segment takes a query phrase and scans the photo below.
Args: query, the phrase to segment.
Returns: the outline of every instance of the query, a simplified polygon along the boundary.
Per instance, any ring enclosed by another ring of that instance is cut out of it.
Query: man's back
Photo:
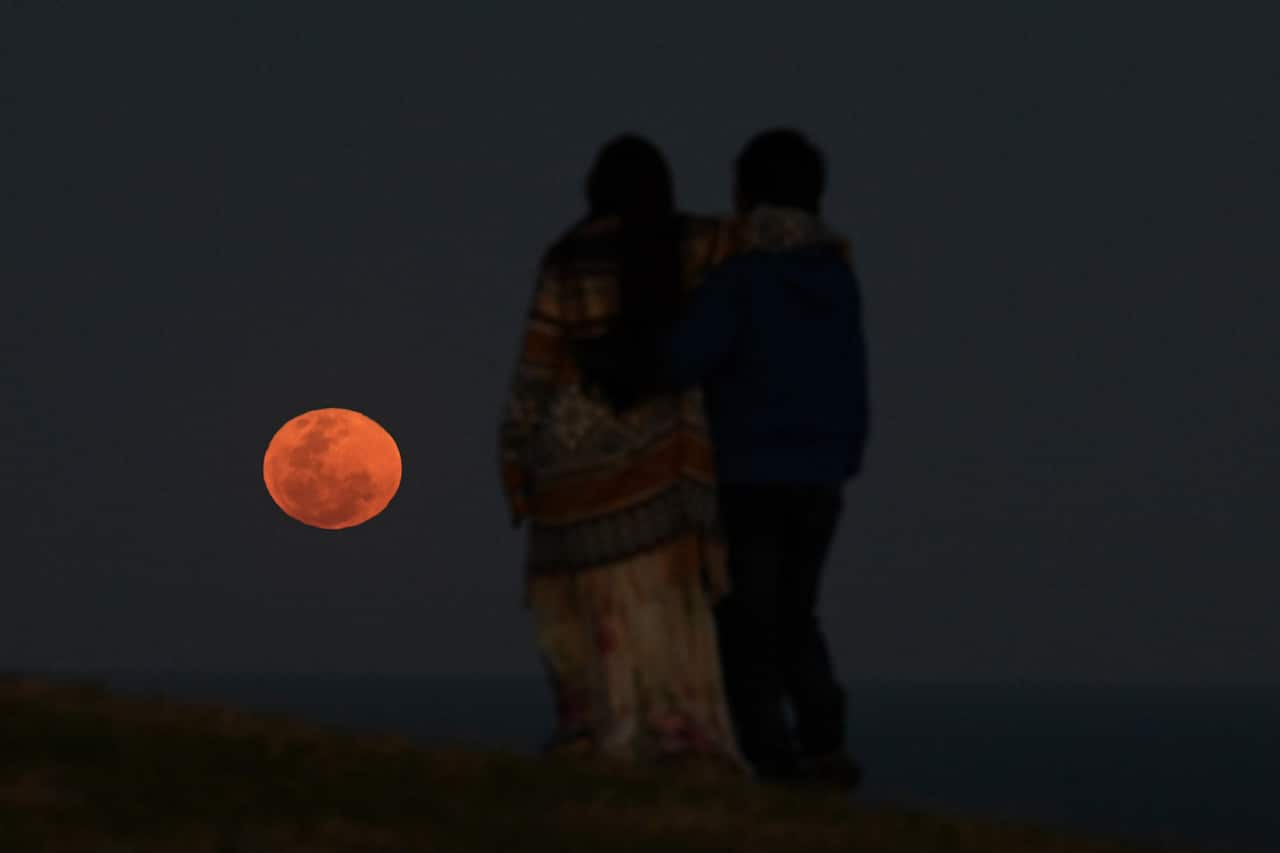
[[[818,243],[771,251],[753,251],[732,258],[711,271],[670,341],[666,352],[670,374],[679,382],[702,381],[716,453],[718,478],[723,482],[839,483],[858,471],[868,429],[868,399],[860,294],[856,277],[835,245]]]

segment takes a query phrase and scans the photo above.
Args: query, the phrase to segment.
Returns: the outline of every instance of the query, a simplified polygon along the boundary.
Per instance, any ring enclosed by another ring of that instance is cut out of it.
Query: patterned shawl
[[[526,323],[524,337],[500,429],[502,481],[513,520],[531,520],[527,561],[530,574],[578,570],[621,560],[691,532],[713,533],[715,525],[714,469],[700,391],[657,395],[617,417],[606,403],[582,392],[579,372],[569,350],[571,342],[603,334],[618,305],[618,219],[606,218],[586,222],[571,232],[544,261]],[[696,286],[705,270],[724,256],[726,226],[714,219],[682,217],[682,261],[685,290]]]

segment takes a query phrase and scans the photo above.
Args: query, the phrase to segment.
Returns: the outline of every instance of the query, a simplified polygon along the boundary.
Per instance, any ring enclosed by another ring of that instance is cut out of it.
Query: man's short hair
[[[739,155],[735,163],[738,190],[753,204],[800,208],[817,214],[825,183],[825,164],[823,155],[807,138],[797,131],[786,128],[778,128],[760,133],[750,140]]]

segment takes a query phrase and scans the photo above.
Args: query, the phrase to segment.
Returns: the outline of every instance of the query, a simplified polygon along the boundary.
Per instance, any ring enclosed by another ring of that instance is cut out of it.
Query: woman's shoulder
[[[544,267],[564,267],[584,262],[588,263],[610,254],[620,224],[616,217],[597,217],[580,220],[571,226],[556,239],[544,252],[542,262]]]

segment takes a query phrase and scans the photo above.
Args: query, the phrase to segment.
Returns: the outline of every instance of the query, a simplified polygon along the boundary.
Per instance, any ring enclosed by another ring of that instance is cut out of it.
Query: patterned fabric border
[[[716,531],[717,517],[716,494],[712,486],[685,480],[677,483],[650,499],[610,514],[593,518],[571,525],[531,525],[528,570],[534,574],[580,570],[629,558],[694,530],[712,533]]]

